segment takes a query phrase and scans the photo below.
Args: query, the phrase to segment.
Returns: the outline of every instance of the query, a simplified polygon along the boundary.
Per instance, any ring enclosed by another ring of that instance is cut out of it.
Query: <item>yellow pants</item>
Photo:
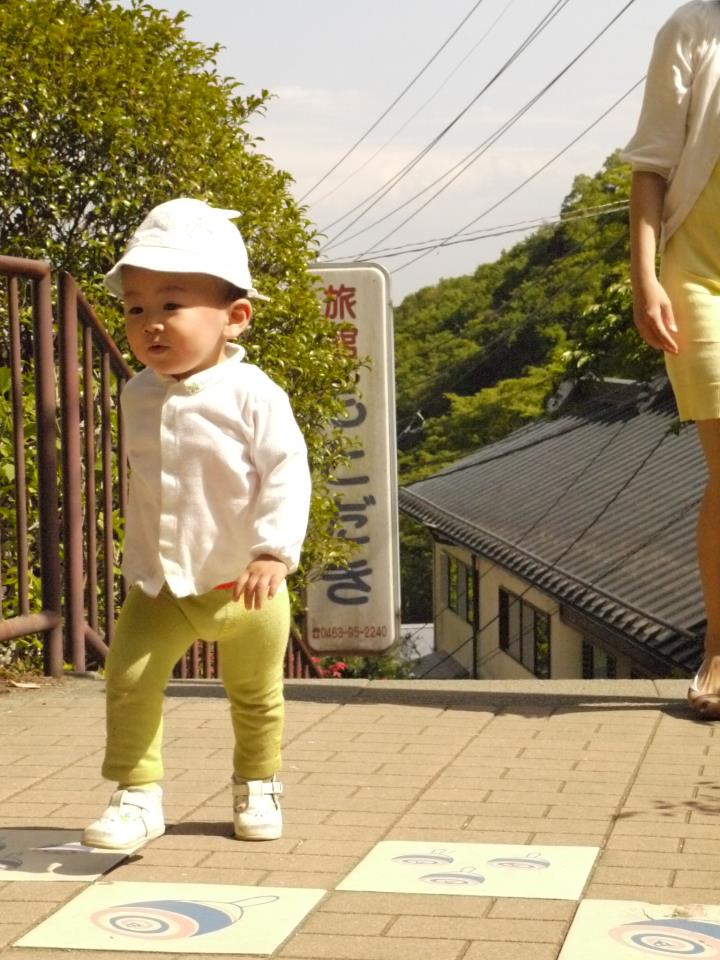
[[[107,707],[107,743],[102,775],[125,785],[138,785],[157,781],[164,775],[161,757],[164,689],[175,664],[197,638],[218,642],[224,686],[228,697],[235,740],[233,764],[235,776],[249,780],[269,778],[279,770],[284,711],[283,686],[283,660],[289,632],[289,603],[287,590],[264,602],[261,610],[246,610],[243,602],[234,602],[230,591],[221,589],[197,596],[176,598],[165,586],[157,597],[149,597],[138,587],[132,587],[123,605],[106,663]],[[208,733],[208,749],[215,747]]]

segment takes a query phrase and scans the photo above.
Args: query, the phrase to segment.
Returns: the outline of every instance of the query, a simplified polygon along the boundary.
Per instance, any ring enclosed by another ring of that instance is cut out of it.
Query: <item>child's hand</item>
[[[233,597],[235,601],[239,601],[243,595],[246,609],[260,609],[264,599],[274,597],[283,581],[287,575],[288,569],[286,564],[270,555],[261,555],[251,562],[235,583],[233,590]]]

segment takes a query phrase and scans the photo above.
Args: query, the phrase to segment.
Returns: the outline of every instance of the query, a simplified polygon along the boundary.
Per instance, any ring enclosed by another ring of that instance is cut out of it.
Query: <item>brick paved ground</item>
[[[330,891],[276,955],[284,960],[516,960],[556,960],[577,905],[566,901],[377,894],[335,891],[336,884],[382,839],[584,845],[602,847],[584,897],[678,904],[720,902],[720,727],[694,721],[683,701],[686,684],[680,681],[394,682],[290,682],[283,777],[286,830],[281,841],[251,844],[232,840],[229,821],[231,738],[226,702],[217,696],[168,697],[166,725],[166,810],[170,831],[112,872],[112,879],[315,887]],[[0,697],[0,826],[80,828],[104,807],[110,790],[98,774],[103,742],[103,684],[94,680],[70,679],[40,690],[16,690]],[[84,883],[0,883],[0,957],[16,960],[54,960],[56,951],[12,948],[13,942],[85,887]],[[82,951],[84,960],[116,960],[131,954]]]

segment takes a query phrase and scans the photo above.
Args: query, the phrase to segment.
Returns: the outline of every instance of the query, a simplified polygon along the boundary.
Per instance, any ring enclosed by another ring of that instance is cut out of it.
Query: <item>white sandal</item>
[[[146,790],[133,788],[119,789],[112,794],[110,804],[99,819],[90,824],[83,833],[82,842],[86,846],[124,851],[133,849],[146,842],[162,835],[165,831],[165,827],[162,808],[162,790],[158,787],[152,790]]]
[[[237,839],[248,840],[268,840],[281,838],[282,832],[282,814],[278,798],[283,792],[283,785],[273,777],[268,780],[233,780],[233,793],[234,833]]]

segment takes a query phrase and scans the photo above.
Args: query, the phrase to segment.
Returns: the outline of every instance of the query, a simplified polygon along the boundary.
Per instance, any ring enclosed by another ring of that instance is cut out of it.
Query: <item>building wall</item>
[[[485,679],[526,679],[534,677],[534,673],[500,648],[499,592],[501,588],[521,598],[524,602],[550,616],[550,677],[575,679],[583,677],[583,641],[593,643],[592,637],[587,637],[561,620],[557,601],[498,565],[473,555],[470,550],[452,545],[433,543],[435,633],[437,651],[452,655],[470,675]],[[461,602],[454,602],[461,611],[453,610],[448,593],[448,557],[468,569],[476,569],[477,631],[464,614]],[[611,659],[614,676],[627,678],[634,674],[632,662],[618,655]],[[608,675],[601,672],[608,669],[607,655],[600,647],[595,647],[594,661],[598,676]]]

